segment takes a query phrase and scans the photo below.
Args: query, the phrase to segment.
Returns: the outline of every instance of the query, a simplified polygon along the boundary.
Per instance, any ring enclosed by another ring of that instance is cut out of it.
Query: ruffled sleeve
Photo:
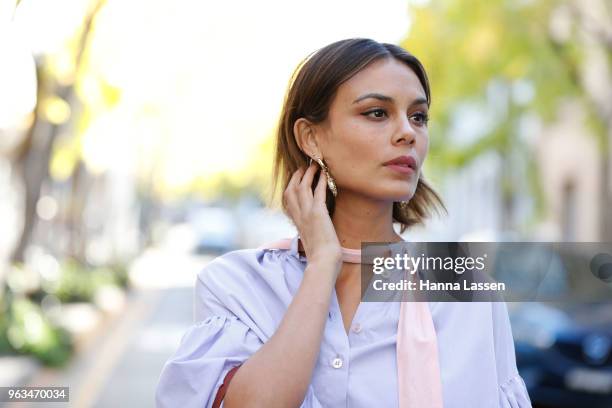
[[[499,408],[532,408],[526,385],[517,370],[514,344],[510,322],[506,302],[493,302],[492,307],[494,331],[495,354],[499,387]]]
[[[210,263],[199,273],[195,283],[194,298],[194,324],[188,328],[182,337],[177,350],[164,365],[156,388],[155,399],[157,408],[179,407],[184,408],[211,408],[218,390],[230,369],[243,363],[263,345],[274,331],[275,322],[270,319],[270,310],[265,307],[264,299],[274,298],[273,294],[266,292],[265,285],[256,285],[254,275],[258,273],[257,268],[259,264],[255,261],[257,253],[250,250],[239,250],[218,257]],[[310,387],[301,408],[322,408]],[[280,260],[277,255],[269,260]]]
[[[507,380],[500,385],[500,408],[517,408],[532,407],[524,381],[520,375],[516,374],[516,375]]]
[[[196,408],[211,407],[218,389],[221,385],[225,376],[232,367],[241,364],[261,346],[261,342],[246,325],[233,316],[213,315],[191,326],[183,336],[177,351],[165,364],[161,374],[156,393],[156,399],[157,407],[167,407]]]

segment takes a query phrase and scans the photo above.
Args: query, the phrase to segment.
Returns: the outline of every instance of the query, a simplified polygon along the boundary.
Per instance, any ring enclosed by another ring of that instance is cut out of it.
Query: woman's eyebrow
[[[374,98],[382,101],[386,101],[393,102],[394,100],[392,97],[388,96],[378,93],[369,93],[363,95],[359,97],[355,100],[354,99],[353,104],[360,102],[362,100],[369,98]]]
[[[392,97],[378,93],[368,93],[359,97],[353,101],[353,104],[357,103],[365,99],[370,98],[374,98],[379,100],[393,103],[395,101]],[[418,97],[409,105],[412,106],[422,104],[427,104],[427,99],[423,97]]]

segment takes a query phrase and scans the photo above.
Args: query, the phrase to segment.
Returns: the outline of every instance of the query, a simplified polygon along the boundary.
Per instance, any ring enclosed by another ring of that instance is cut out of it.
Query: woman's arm
[[[314,162],[308,166],[298,168],[293,174],[282,197],[287,211],[299,231],[308,263],[300,286],[276,331],[236,372],[227,389],[224,404],[225,408],[253,407],[299,407],[304,399],[309,386],[320,347],[334,285],[342,264],[341,247],[325,202],[327,185],[325,173],[321,173],[313,193],[312,189],[313,179],[317,166]]]
[[[320,349],[322,335],[326,322],[333,287],[341,262],[314,262],[307,264],[302,282],[274,335],[236,371],[228,387],[224,402],[224,408],[245,407],[299,407],[304,399]]]

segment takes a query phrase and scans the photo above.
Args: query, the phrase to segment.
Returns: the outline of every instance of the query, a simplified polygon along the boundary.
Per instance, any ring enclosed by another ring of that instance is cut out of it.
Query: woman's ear
[[[316,134],[314,126],[305,118],[300,118],[295,122],[293,130],[295,139],[299,149],[303,152],[308,156],[312,157],[320,154],[316,138]]]

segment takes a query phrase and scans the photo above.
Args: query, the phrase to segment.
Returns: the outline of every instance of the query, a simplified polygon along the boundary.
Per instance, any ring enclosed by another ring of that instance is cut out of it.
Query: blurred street
[[[209,257],[192,256],[167,249],[148,251],[135,262],[132,274],[137,282],[124,307],[116,317],[97,328],[80,351],[65,369],[43,368],[36,372],[29,382],[29,386],[70,386],[70,403],[53,403],[57,407],[150,407],[154,405],[154,393],[158,378],[164,363],[176,349],[183,334],[193,320],[193,284],[198,270],[208,262]],[[20,403],[1,405],[8,407],[40,407],[40,403]],[[139,281],[146,274],[147,279]],[[169,269],[165,265],[175,265]]]

